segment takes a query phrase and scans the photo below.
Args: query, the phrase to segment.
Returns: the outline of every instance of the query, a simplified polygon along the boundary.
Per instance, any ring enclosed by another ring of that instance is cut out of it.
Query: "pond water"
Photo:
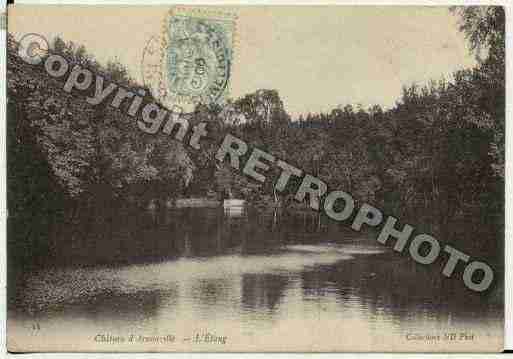
[[[502,344],[502,298],[498,293],[477,294],[463,287],[460,279],[443,279],[438,268],[417,264],[375,241],[375,236],[353,232],[342,225],[333,225],[311,212],[288,214],[242,209],[197,209],[168,210],[164,214],[146,213],[137,218],[119,215],[119,222],[109,223],[108,236],[81,241],[71,238],[63,252],[70,251],[70,259],[96,254],[105,264],[54,266],[26,272],[17,280],[15,298],[11,301],[8,316],[8,334],[10,346],[41,350],[146,351],[168,350],[173,351],[384,351],[397,349],[429,351],[444,350],[499,350]],[[108,258],[118,259],[117,264],[108,264]]]

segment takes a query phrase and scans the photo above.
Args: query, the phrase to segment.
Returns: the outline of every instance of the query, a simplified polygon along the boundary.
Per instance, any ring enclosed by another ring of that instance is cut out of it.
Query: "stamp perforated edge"
[[[228,97],[231,92],[232,81],[231,78],[235,66],[238,66],[238,53],[239,43],[237,27],[238,19],[237,13],[224,10],[213,7],[201,7],[174,6],[169,9],[163,19],[160,36],[161,41],[160,50],[160,63],[161,69],[163,68],[166,55],[166,51],[168,46],[167,39],[167,25],[170,17],[178,15],[181,16],[187,16],[207,19],[227,21],[233,22],[232,23],[233,28],[231,36],[231,60],[230,77],[224,92],[224,96]],[[159,90],[165,91],[165,82],[163,70],[161,70],[159,74]],[[166,95],[160,95],[165,99]]]
[[[7,30],[7,13],[5,12],[1,12],[0,15],[0,30]]]

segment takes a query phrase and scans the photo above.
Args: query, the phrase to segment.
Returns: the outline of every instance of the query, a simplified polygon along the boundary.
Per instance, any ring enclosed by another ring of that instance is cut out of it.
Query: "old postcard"
[[[440,6],[90,6],[12,5],[7,14],[8,309],[7,338],[9,351],[166,352],[355,352],[496,352],[503,351],[504,291],[505,42],[505,12],[501,6],[444,7]]]

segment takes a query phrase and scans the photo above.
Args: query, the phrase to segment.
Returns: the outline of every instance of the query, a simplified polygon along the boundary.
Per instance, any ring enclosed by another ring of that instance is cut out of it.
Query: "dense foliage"
[[[190,117],[191,125],[204,121],[208,123],[208,133],[199,152],[163,134],[147,135],[138,129],[133,118],[105,103],[94,107],[86,103],[81,96],[62,91],[62,81],[50,78],[43,68],[25,64],[16,54],[17,43],[8,36],[8,180],[9,240],[14,248],[11,253],[21,256],[49,253],[56,248],[51,239],[58,235],[51,232],[55,221],[71,223],[83,217],[93,223],[109,220],[102,210],[119,206],[145,206],[154,202],[160,205],[179,196],[231,195],[245,198],[255,203],[289,203],[292,191],[278,195],[274,192],[272,180],[261,185],[215,162],[214,155],[224,134],[228,132],[328,183],[330,188],[348,191],[359,201],[366,201],[403,218],[426,218],[423,222],[445,239],[462,237],[448,231],[458,221],[471,218],[473,229],[488,229],[486,241],[479,242],[462,239],[464,245],[496,253],[502,239],[504,195],[505,72],[504,13],[501,7],[467,7],[453,9],[480,63],[475,68],[458,71],[448,80],[436,80],[425,86],[411,85],[404,88],[402,97],[393,108],[340,106],[328,113],[310,114],[291,120],[276,90],[261,90],[230,102],[224,106],[199,106]],[[120,64],[112,63],[102,66],[83,48],[56,38],[52,49],[62,54],[72,63],[79,64],[106,78],[135,91],[141,89]],[[146,90],[146,101],[152,98]]]

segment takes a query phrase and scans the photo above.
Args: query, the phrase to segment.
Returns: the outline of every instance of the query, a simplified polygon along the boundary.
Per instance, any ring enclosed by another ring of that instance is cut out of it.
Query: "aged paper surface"
[[[13,352],[74,351],[332,352],[341,351],[497,352],[503,350],[504,258],[504,129],[505,84],[504,11],[501,7],[339,6],[40,6],[16,5],[8,8],[7,115],[8,171],[8,349]]]

